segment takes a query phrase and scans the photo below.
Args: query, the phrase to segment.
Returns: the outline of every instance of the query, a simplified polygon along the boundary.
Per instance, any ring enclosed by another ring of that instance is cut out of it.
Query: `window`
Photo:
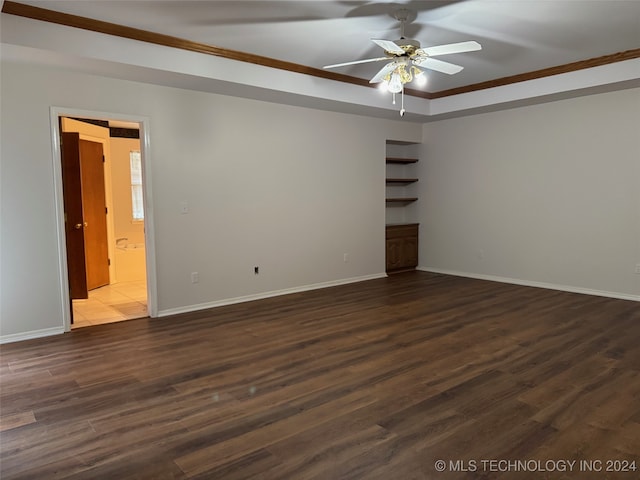
[[[141,156],[140,151],[130,151],[130,171],[131,181],[132,203],[132,215],[133,221],[143,221],[144,219],[143,199],[142,182],[142,175]]]

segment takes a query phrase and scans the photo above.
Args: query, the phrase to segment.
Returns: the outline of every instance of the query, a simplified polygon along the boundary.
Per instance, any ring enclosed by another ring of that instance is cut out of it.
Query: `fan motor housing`
[[[413,39],[405,38],[400,38],[402,39],[395,40],[394,43],[403,49],[407,55],[411,55],[415,53],[416,50],[420,48],[420,44],[417,40]],[[390,52],[386,52],[387,54],[394,55],[394,54]]]

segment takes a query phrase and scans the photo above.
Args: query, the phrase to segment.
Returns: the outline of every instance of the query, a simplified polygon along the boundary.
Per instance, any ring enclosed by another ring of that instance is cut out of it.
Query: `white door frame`
[[[149,128],[150,121],[147,117],[116,113],[91,111],[69,108],[51,106],[50,113],[53,159],[54,194],[57,235],[58,264],[62,311],[63,326],[66,333],[71,330],[71,305],[68,279],[63,190],[62,181],[62,172],[59,117],[76,117],[101,120],[114,120],[139,123],[140,127],[140,142],[142,162],[143,195],[145,220],[145,244],[147,291],[147,308],[150,317],[157,317],[157,291],[155,253],[155,232],[153,214],[153,207],[151,180],[151,154]]]

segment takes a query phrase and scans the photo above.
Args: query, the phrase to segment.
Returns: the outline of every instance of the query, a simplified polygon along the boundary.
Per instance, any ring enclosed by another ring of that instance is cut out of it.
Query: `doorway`
[[[140,121],[117,120],[74,112],[56,113],[52,110],[52,119],[55,123],[54,133],[60,138],[59,157],[59,182],[57,186],[59,218],[64,226],[64,238],[61,244],[61,278],[65,303],[70,308],[64,313],[65,330],[155,315],[155,302],[148,273],[156,269],[148,261],[147,245],[153,245],[148,238],[149,227],[144,202],[149,198],[144,174],[145,150],[144,124]]]

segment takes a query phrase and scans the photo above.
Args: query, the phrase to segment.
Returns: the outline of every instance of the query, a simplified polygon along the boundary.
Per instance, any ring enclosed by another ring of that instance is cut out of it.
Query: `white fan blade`
[[[348,62],[330,65],[325,66],[322,68],[327,69],[328,69],[351,65],[366,63],[370,62],[374,62],[386,60],[389,60],[389,57],[378,57],[380,58],[376,58],[354,61]]]
[[[460,53],[481,50],[481,46],[478,42],[472,41],[463,42],[424,48],[420,49],[429,56],[436,56],[448,54]]]
[[[419,67],[426,68],[448,74],[454,74],[460,72],[464,67],[432,58],[428,57],[418,57],[413,59],[413,63]]]
[[[388,40],[378,39],[372,39],[372,41],[384,49],[384,50],[394,54],[401,55],[405,54],[405,52],[402,48],[392,41]]]
[[[378,83],[384,80],[385,77],[390,73],[397,68],[397,64],[394,62],[390,62],[381,69],[369,82],[370,83]]]

